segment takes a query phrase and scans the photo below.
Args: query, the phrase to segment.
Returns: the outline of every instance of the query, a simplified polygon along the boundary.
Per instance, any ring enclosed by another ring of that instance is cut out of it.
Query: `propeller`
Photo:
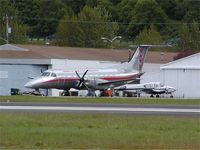
[[[89,70],[86,70],[82,77],[79,75],[77,71],[75,71],[75,72],[78,77],[80,82],[79,81],[78,88],[80,89],[82,86],[83,84],[89,91],[89,87],[84,83],[86,82],[85,78],[84,78],[88,71]]]

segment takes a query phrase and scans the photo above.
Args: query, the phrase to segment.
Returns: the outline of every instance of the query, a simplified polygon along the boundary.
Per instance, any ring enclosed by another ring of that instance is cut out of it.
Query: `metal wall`
[[[41,74],[41,69],[44,70],[48,69],[47,68],[47,65],[31,65],[13,64],[0,64],[0,95],[10,95],[11,93],[11,88],[21,89],[19,90],[22,91],[30,91],[30,89],[27,89],[23,86],[29,81],[28,77],[35,77]]]
[[[200,70],[194,69],[165,69],[161,71],[163,71],[164,78],[164,84],[169,85],[175,87],[177,91],[173,94],[175,97],[180,98],[200,98]]]
[[[141,83],[152,82],[160,82],[166,85],[174,87],[176,90],[173,94],[174,97],[177,98],[200,98],[200,70],[196,69],[163,69],[159,71],[148,72],[144,74],[141,78]]]

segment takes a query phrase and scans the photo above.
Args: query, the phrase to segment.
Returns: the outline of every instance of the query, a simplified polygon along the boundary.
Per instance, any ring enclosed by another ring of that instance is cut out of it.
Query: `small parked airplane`
[[[142,69],[145,57],[148,50],[153,45],[142,45],[138,46],[130,61],[129,62],[125,62],[121,64],[115,65],[112,67],[101,69],[94,69],[72,70],[48,70],[41,74],[41,76],[35,78],[30,81],[26,84],[25,85],[26,88],[31,88],[36,90],[39,91],[39,89],[49,89],[53,88],[58,89],[62,89],[66,91],[66,95],[68,95],[68,93],[71,88],[78,89],[84,89],[88,90],[90,94],[94,94],[94,90],[99,90],[103,91],[109,88],[113,88],[127,83],[129,81],[133,81],[138,79],[143,73],[142,74]]]
[[[134,92],[137,93],[145,92],[143,93],[151,94],[150,98],[151,97],[155,97],[152,95],[156,95],[156,97],[159,97],[160,94],[169,94],[171,95],[170,98],[174,98],[173,97],[172,93],[176,91],[175,88],[174,88],[170,86],[166,86],[159,82],[148,82],[150,83],[136,84],[128,84],[121,86],[113,88],[118,91],[120,90],[132,93]]]

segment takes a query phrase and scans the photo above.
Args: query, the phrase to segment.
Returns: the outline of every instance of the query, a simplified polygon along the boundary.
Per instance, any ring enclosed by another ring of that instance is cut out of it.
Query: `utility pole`
[[[9,42],[9,21],[7,13],[6,15],[6,35],[7,45]]]
[[[9,33],[10,35],[12,31],[10,30],[12,30],[10,26],[9,25],[9,18],[7,14],[6,15],[6,42],[8,45],[9,41]]]
[[[9,35],[11,32],[11,27],[9,27],[9,18],[7,14],[6,15],[3,19],[6,21],[6,39],[5,39],[1,37],[0,38],[0,39],[4,41],[8,44],[9,42]]]

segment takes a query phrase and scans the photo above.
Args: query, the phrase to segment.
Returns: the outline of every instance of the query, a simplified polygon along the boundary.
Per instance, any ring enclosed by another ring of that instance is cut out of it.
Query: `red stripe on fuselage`
[[[103,77],[98,79],[100,79],[110,81],[114,81],[123,80],[121,81],[126,80],[132,80],[138,76],[140,74],[137,74],[133,75],[129,76],[131,75],[123,77],[121,77],[117,76],[119,77],[113,77],[115,76],[109,77]],[[43,83],[47,83],[62,82],[66,82],[79,81],[79,78],[57,78],[55,79],[43,82]]]
[[[59,80],[59,82],[72,81],[79,81],[79,78],[58,78],[56,79],[55,79],[43,82],[44,83],[49,83],[58,82]]]

